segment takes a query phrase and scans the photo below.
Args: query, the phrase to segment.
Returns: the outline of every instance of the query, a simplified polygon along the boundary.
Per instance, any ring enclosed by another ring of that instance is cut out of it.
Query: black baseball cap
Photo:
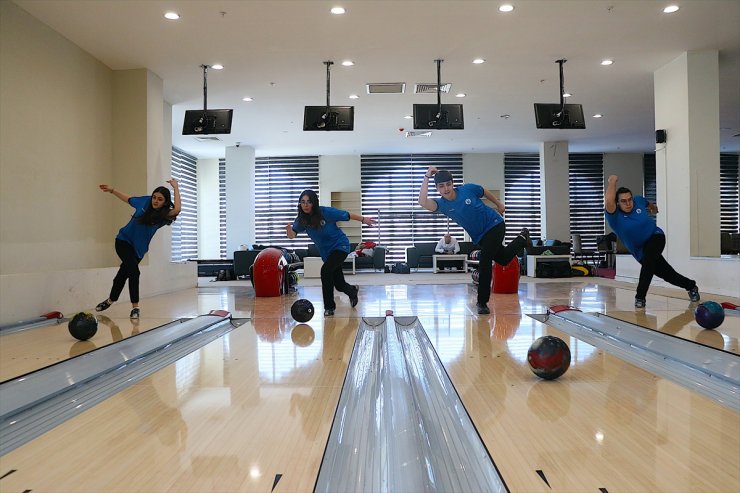
[[[434,175],[435,185],[448,182],[453,181],[453,177],[452,175],[449,171],[445,170],[440,170]]]

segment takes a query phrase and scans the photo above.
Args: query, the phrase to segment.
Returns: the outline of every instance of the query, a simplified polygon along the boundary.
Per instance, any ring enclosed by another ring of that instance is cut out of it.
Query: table
[[[323,265],[323,260],[319,257],[304,257],[303,261],[304,265],[304,278],[321,278],[321,268]],[[355,261],[356,257],[352,256],[346,259],[343,263],[351,263],[352,271],[352,275],[356,274],[356,268]]]
[[[436,273],[441,272],[437,265],[438,260],[453,261],[462,261],[463,264],[462,267],[463,272],[467,272],[467,254],[435,254],[432,259],[433,261],[433,272]]]
[[[543,261],[563,259],[570,261],[570,255],[529,255],[528,253],[527,257],[527,262],[526,275],[530,277],[536,277],[536,266],[537,262],[541,260]]]

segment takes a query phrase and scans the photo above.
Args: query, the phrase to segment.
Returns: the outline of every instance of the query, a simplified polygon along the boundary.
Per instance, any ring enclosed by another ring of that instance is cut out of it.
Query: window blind
[[[306,189],[312,189],[319,193],[319,175],[318,156],[294,156],[290,157],[269,157],[255,158],[255,237],[257,244],[286,247],[290,249],[303,248],[312,243],[309,237],[303,233],[293,240],[286,237],[285,226],[295,220],[300,193]],[[321,205],[330,205],[328,197],[319,195]]]
[[[604,235],[604,191],[603,154],[583,154],[569,154],[569,202],[570,230],[571,234],[580,234],[583,250],[596,250],[596,235]]]
[[[181,199],[181,212],[171,226],[171,261],[179,261],[196,259],[198,255],[197,188],[196,158],[173,146],[171,162],[171,176],[178,181]]]
[[[444,215],[429,212],[418,205],[418,196],[425,172],[432,165],[451,172],[456,185],[463,184],[462,154],[413,154],[397,155],[361,155],[361,170],[362,214],[378,218],[378,224],[363,228],[363,240],[375,241],[386,248],[386,258],[387,262],[404,261],[406,249],[416,242],[435,242],[448,232],[460,241],[464,239],[463,229]],[[432,179],[429,186],[428,198],[440,197]]]
[[[505,197],[503,201],[505,206],[505,220],[507,225],[506,240],[507,245],[524,227],[529,229],[531,239],[541,238],[542,233],[541,198],[541,178],[539,153],[505,153],[504,160]]]

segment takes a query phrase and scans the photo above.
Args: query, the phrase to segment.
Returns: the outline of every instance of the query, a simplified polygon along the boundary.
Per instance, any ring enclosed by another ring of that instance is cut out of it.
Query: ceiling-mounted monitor
[[[540,129],[585,129],[585,121],[581,104],[567,104],[563,105],[556,103],[551,104],[539,103],[535,103],[534,106],[536,121],[536,127]]]
[[[352,131],[354,126],[354,106],[306,106],[304,110],[304,116],[303,131]]]
[[[414,129],[421,130],[430,130],[434,129],[438,130],[451,129],[464,129],[463,108],[463,104],[413,104],[413,119]]]
[[[201,109],[199,110],[186,110],[185,114],[182,135],[230,134],[231,130],[233,114],[233,109],[211,109],[205,110]]]

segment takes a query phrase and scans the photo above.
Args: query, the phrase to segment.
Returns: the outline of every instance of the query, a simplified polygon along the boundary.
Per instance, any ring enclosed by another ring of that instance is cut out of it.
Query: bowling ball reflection
[[[291,339],[294,344],[299,347],[308,347],[314,342],[315,338],[315,333],[313,329],[310,325],[306,324],[298,324],[292,329],[291,334]]]
[[[544,421],[555,421],[569,413],[571,400],[570,389],[570,385],[564,382],[542,381],[538,381],[532,385],[527,394],[527,406],[532,412]]]
[[[69,357],[71,358],[91,351],[97,348],[97,347],[93,342],[89,340],[79,341],[71,345],[69,351]]]

